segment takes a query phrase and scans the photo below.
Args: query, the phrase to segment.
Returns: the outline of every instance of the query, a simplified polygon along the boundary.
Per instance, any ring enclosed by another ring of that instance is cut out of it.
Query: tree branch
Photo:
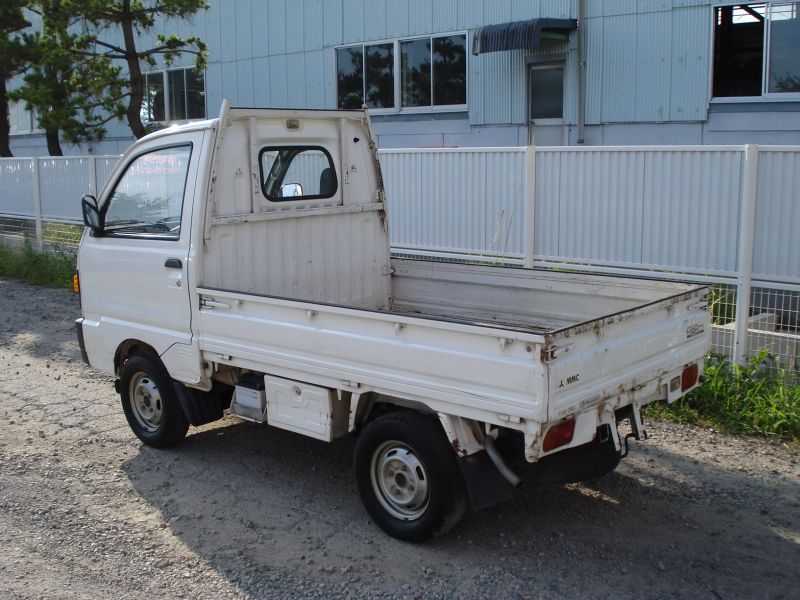
[[[141,59],[143,59],[152,54],[164,54],[172,52],[198,55],[202,52],[199,50],[194,50],[188,47],[188,43],[180,46],[164,45],[149,49],[145,51],[139,52],[137,56]]]
[[[76,50],[78,49],[72,51],[74,54],[87,57],[102,57],[123,60],[127,59],[127,55],[118,53],[116,54],[111,52],[101,53],[88,51]]]
[[[126,51],[124,48],[105,42],[94,37],[89,38],[92,43],[96,44],[114,51],[121,54],[125,55]]]

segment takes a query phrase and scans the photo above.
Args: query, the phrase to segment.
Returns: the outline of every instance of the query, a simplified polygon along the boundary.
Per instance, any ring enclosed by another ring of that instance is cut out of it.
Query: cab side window
[[[191,144],[160,149],[140,155],[131,162],[117,183],[104,208],[104,235],[126,237],[143,237],[176,240],[180,237],[182,208],[191,153]]]
[[[338,181],[330,154],[323,147],[295,147],[270,147],[262,149],[260,153],[260,163],[262,191],[267,199],[274,202],[281,201],[320,199],[330,198],[335,195],[338,188]]]

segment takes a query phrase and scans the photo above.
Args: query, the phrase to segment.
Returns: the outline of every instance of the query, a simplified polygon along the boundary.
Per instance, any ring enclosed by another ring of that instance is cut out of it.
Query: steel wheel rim
[[[375,495],[384,509],[394,517],[406,521],[412,521],[420,518],[425,513],[430,501],[429,479],[425,467],[412,448],[402,442],[393,440],[384,442],[374,451],[370,468],[370,478]]]
[[[138,372],[132,377],[129,388],[129,401],[134,417],[142,428],[151,433],[156,431],[160,426],[163,414],[163,401],[155,381],[144,372]]]

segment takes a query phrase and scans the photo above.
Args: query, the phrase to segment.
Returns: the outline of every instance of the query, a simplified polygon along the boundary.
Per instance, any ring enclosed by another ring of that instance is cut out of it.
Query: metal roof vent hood
[[[481,27],[475,30],[472,48],[473,55],[478,55],[482,53],[520,49],[539,50],[542,38],[549,39],[566,40],[570,32],[577,29],[577,19],[538,18],[529,20],[512,22]]]

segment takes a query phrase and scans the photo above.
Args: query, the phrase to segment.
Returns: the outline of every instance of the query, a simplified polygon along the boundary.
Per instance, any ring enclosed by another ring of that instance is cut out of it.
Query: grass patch
[[[35,250],[28,238],[21,249],[15,249],[0,245],[0,276],[18,279],[30,284],[72,288],[72,278],[76,268],[76,256],[56,249],[51,253],[42,253]]]
[[[789,375],[779,367],[775,357],[764,351],[742,366],[731,363],[724,356],[712,355],[706,361],[704,384],[671,406],[661,402],[648,405],[645,412],[651,417],[660,417],[680,422],[703,425],[712,425],[726,432],[736,434],[752,434],[794,440],[800,439],[800,383],[795,376]]]

